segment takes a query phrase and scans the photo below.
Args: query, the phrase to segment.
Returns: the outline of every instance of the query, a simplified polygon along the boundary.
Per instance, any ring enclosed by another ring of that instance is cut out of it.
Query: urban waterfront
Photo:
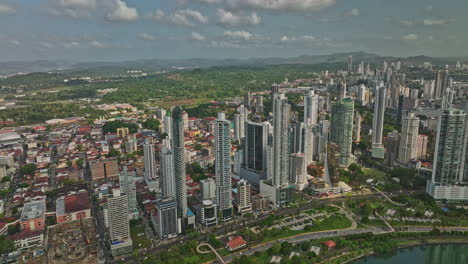
[[[424,264],[453,264],[468,263],[468,245],[457,245],[454,244],[450,245],[434,245],[414,247],[402,249],[396,251],[388,254],[371,256],[353,262],[350,264],[380,264],[401,263]]]

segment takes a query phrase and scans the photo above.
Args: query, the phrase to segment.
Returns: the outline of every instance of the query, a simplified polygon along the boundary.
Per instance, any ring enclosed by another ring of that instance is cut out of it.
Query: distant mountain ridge
[[[29,62],[0,62],[0,76],[4,76],[13,75],[21,73],[58,71],[80,71],[85,72],[89,71],[104,72],[124,72],[128,70],[156,71],[173,69],[174,68],[206,68],[216,66],[258,65],[293,64],[309,64],[332,63],[346,63],[350,54],[353,58],[353,63],[356,64],[362,61],[369,63],[380,63],[383,61],[392,62],[401,61],[402,63],[418,65],[426,62],[430,62],[436,64],[454,64],[457,58],[438,58],[421,55],[404,58],[389,56],[381,56],[376,54],[361,52],[345,52],[326,55],[303,55],[296,57],[286,58],[276,57],[260,58],[238,59],[208,59],[202,58],[180,59],[159,59],[137,60],[117,62],[94,62],[76,63],[64,61],[50,61],[44,60]],[[458,58],[464,62],[468,58]]]

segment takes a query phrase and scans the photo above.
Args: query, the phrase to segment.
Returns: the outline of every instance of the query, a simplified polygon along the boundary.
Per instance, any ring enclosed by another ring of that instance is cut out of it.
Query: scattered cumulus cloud
[[[413,25],[415,23],[409,20],[400,20],[399,22],[401,25],[406,26],[408,27]]]
[[[63,43],[63,47],[68,49],[73,48],[78,48],[80,45],[80,43],[76,41],[72,41],[68,42],[65,42]]]
[[[197,2],[211,4],[216,4],[221,3],[221,0],[196,0]]]
[[[208,16],[205,16],[198,11],[190,9],[184,9],[178,10],[172,14],[167,14],[159,8],[158,10],[148,16],[152,18],[157,21],[164,23],[172,24],[189,26],[193,26],[195,21],[201,24],[205,24],[209,22]]]
[[[201,34],[196,32],[192,32],[191,35],[192,40],[201,41],[207,40],[206,39],[206,37],[202,35]]]
[[[47,48],[48,49],[53,47],[53,44],[49,42],[45,41],[41,41],[40,43],[39,41],[39,46],[43,48]]]
[[[72,17],[81,17],[90,16],[92,12],[96,10],[97,3],[96,0],[54,0],[54,7],[49,9],[49,13],[53,15],[64,15]]]
[[[104,48],[105,46],[104,44],[96,40],[94,40],[90,42],[90,44],[92,47],[99,48]]]
[[[139,34],[139,37],[142,39],[146,40],[151,41],[155,40],[155,36],[152,35],[148,33],[143,33]]]
[[[444,25],[448,23],[449,22],[443,19],[424,19],[423,24],[427,26],[438,25]]]
[[[249,32],[245,31],[225,31],[224,34],[225,37],[232,39],[249,40],[253,38],[253,34]]]
[[[106,19],[112,22],[129,22],[137,20],[139,16],[136,8],[128,7],[127,3],[121,0],[113,0],[113,7],[111,11],[107,14]]]
[[[245,8],[249,8],[262,9],[276,11],[290,11],[301,12],[305,11],[318,10],[332,6],[336,4],[336,0],[224,0],[231,8],[236,8],[240,9]]]
[[[405,35],[401,38],[404,40],[409,41],[413,41],[418,40],[419,36],[418,35],[414,33],[410,33],[410,34]]]
[[[225,26],[229,26],[234,27],[232,26],[249,25],[257,25],[261,23],[261,17],[259,16],[254,12],[252,14],[248,15],[242,15],[236,14],[230,11],[225,10],[221,8],[217,10],[217,16],[219,20],[219,23]]]
[[[21,45],[21,42],[15,39],[11,39],[9,42],[12,46],[17,47]]]
[[[0,15],[8,15],[16,13],[16,9],[8,5],[0,3]]]
[[[357,8],[353,8],[349,10],[345,13],[345,15],[350,16],[359,16],[360,14],[360,10]]]

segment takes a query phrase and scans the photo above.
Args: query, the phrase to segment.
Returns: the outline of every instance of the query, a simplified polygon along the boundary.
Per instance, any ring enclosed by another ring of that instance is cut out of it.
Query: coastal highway
[[[224,257],[223,258],[224,262],[227,263],[231,262],[235,257],[239,257],[243,255],[251,255],[258,251],[260,252],[267,250],[273,246],[274,244],[279,243],[286,241],[290,243],[298,243],[315,239],[318,239],[336,236],[342,236],[354,234],[359,234],[371,232],[375,234],[381,234],[390,232],[385,228],[366,228],[362,229],[346,229],[316,232],[306,233],[290,237],[272,241],[265,243],[249,248],[243,250]],[[398,232],[428,232],[432,231],[434,227],[430,226],[408,226],[406,230]],[[468,231],[468,227],[437,227],[442,231]],[[208,263],[219,263],[219,261],[215,260]]]

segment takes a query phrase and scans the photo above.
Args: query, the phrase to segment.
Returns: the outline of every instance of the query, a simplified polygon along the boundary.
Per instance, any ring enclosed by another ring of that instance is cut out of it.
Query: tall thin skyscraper
[[[284,186],[288,184],[289,162],[289,142],[288,137],[289,131],[290,115],[291,107],[284,94],[276,94],[273,104],[273,136],[272,177],[273,186],[278,187]]]
[[[143,146],[144,156],[144,164],[145,172],[144,170],[145,179],[148,180],[154,180],[156,177],[155,155],[155,153],[154,146],[152,142],[149,138],[146,138]]]
[[[459,184],[464,182],[463,157],[466,152],[466,141],[464,141],[466,126],[466,113],[462,110],[457,110],[451,109],[443,111],[439,119],[435,155],[433,164],[432,179],[428,184],[426,189],[427,193],[437,200],[443,199],[450,200],[468,200],[468,186]]]
[[[249,121],[246,124],[246,137],[244,151],[244,164],[245,168],[258,172],[264,172],[267,168],[267,150],[268,146],[269,122],[258,123]]]
[[[378,85],[375,89],[374,107],[373,126],[372,149],[372,157],[382,159],[384,158],[383,135],[384,116],[385,112],[386,91],[384,87]]]
[[[167,112],[164,116],[163,119],[164,131],[171,139],[172,135],[172,120],[170,112]]]
[[[307,123],[313,124],[317,124],[318,120],[318,114],[319,110],[318,106],[319,96],[314,93],[314,90],[309,90],[307,94],[304,98],[304,122]]]
[[[218,207],[224,220],[229,220],[232,216],[232,202],[231,193],[232,189],[231,182],[231,151],[230,128],[230,121],[226,120],[224,113],[218,113],[218,118],[215,122],[215,170],[217,190],[216,194]]]
[[[119,181],[121,193],[126,195],[126,196],[128,200],[128,207],[129,213],[131,216],[131,218],[137,218],[138,216],[137,200],[136,193],[136,188],[135,181],[136,173],[133,169],[133,171],[129,171],[127,167],[128,166],[124,166],[123,170],[119,175]]]
[[[174,174],[174,159],[173,154],[171,150],[163,146],[161,153],[160,164],[161,162],[161,170],[160,168],[161,174],[160,178],[161,188],[161,198],[163,199],[174,198],[175,200],[176,194],[176,184]]]
[[[354,125],[353,140],[358,143],[360,142],[361,136],[361,126],[362,118],[360,114],[358,112],[355,116]]]
[[[400,142],[399,149],[398,161],[403,164],[405,164],[412,160],[417,158],[418,143],[419,123],[419,119],[414,113],[410,113],[402,118],[402,129]]]
[[[174,175],[176,187],[176,191],[177,213],[179,218],[185,218],[187,211],[186,176],[185,144],[184,141],[184,125],[183,112],[181,107],[177,106],[172,108],[172,118],[173,122],[172,129],[172,135],[173,137],[172,142],[172,146],[174,169]]]
[[[121,195],[119,188],[112,191],[114,196],[107,199],[106,209],[108,220],[109,234],[111,246],[111,251],[113,256],[129,253],[132,251],[132,240],[130,234],[130,228],[128,214],[129,216],[128,204],[128,200],[126,195]]]
[[[352,147],[353,118],[354,116],[354,103],[352,99],[348,97],[340,100],[340,101],[332,103],[330,137],[330,141],[335,143],[339,145],[340,150],[339,157],[339,165],[342,167],[347,167],[353,162]]]
[[[466,113],[461,110],[447,110],[442,113],[440,121],[439,121],[433,170],[432,181],[443,184],[454,184],[459,182],[460,169],[461,163],[461,157],[463,153],[463,145],[461,139],[464,138],[465,130]]]
[[[352,73],[353,71],[353,61],[352,56],[351,54],[348,58],[348,73]]]

